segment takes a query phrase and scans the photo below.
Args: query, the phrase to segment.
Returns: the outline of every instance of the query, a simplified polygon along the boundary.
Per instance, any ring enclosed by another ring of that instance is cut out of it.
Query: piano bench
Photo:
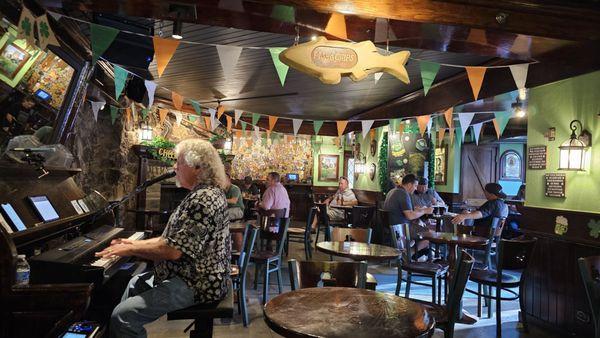
[[[234,310],[234,297],[231,283],[229,281],[227,295],[223,300],[217,303],[205,304],[198,304],[182,309],[167,313],[167,320],[194,320],[194,322],[187,328],[185,332],[193,325],[194,327],[190,332],[189,338],[205,338],[212,337],[213,331],[213,319],[218,318],[233,318]]]

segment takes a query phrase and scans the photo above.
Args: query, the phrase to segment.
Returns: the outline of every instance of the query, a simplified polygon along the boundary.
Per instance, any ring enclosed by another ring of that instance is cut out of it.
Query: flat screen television
[[[299,180],[299,175],[295,173],[289,173],[285,175],[288,182],[298,182]]]

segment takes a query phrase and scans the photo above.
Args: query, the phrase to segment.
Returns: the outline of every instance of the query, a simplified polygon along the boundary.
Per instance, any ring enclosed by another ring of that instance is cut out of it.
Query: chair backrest
[[[454,267],[450,272],[450,275],[448,280],[449,288],[448,298],[446,304],[447,319],[452,324],[458,320],[461,314],[461,307],[460,303],[462,299],[474,262],[474,258],[464,250],[459,250],[456,257],[456,261]]]
[[[367,268],[367,262],[310,261],[298,261],[293,259],[288,262],[290,275],[291,289],[295,290],[304,288],[317,287],[321,280],[324,286],[350,287],[365,288]]]
[[[240,254],[241,263],[239,264],[240,272],[240,278],[245,278],[247,270],[252,254],[256,240],[259,230],[255,228],[250,228],[248,236],[246,242]]]
[[[281,218],[280,221],[277,233],[272,235],[271,239],[276,239],[277,243],[276,251],[279,256],[281,256],[284,248],[287,236],[287,232],[290,222],[290,218]]]
[[[315,215],[316,215],[318,208],[315,206],[314,206],[309,209],[306,225],[305,228],[305,238],[310,238],[311,231],[312,227],[312,223]]]
[[[376,209],[372,206],[352,206],[352,227],[357,228],[369,228],[371,227],[373,216]]]
[[[286,209],[284,208],[282,209],[272,209],[266,210],[262,209],[258,209],[258,223],[261,229],[266,229],[267,223],[266,225],[266,220],[270,218],[281,219],[279,218],[284,218],[286,213]]]
[[[253,228],[251,224],[246,224],[244,231],[242,240],[240,248],[240,255],[238,259],[237,265],[241,267],[243,260],[243,254],[245,250],[246,246],[246,243],[248,239],[249,234]]]
[[[579,258],[578,261],[579,267],[591,310],[596,333],[595,332],[596,337],[600,337],[600,256],[589,256],[591,257]]]
[[[406,224],[400,224],[390,225],[390,231],[392,247],[402,251],[402,256],[406,262],[410,261],[409,260],[412,255],[410,247],[410,241],[411,243],[409,224],[405,223]]]
[[[487,236],[485,236],[488,240],[487,244],[485,247],[485,251],[484,255],[485,259],[485,264],[491,269],[491,249],[494,242],[496,238],[497,229],[501,226],[503,226],[503,222],[501,218],[494,217],[488,230]]]
[[[501,284],[502,273],[503,269],[518,270],[525,270],[527,267],[537,241],[537,238],[532,238],[530,239],[526,238],[524,239],[500,239],[498,244],[497,259],[497,283]]]
[[[319,214],[319,223],[327,228],[329,227],[329,217],[327,213],[327,206],[324,204],[318,204]]]
[[[353,241],[370,244],[371,243],[372,229],[354,229],[334,227],[329,227],[331,241],[340,241],[338,242],[347,241]]]

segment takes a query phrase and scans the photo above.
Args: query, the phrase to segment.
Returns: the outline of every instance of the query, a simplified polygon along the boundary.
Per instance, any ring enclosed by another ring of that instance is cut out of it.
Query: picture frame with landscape
[[[435,148],[435,152],[434,175],[434,181],[436,185],[446,185],[447,177],[447,160],[448,148],[446,144],[442,147]]]
[[[318,177],[320,181],[337,182],[339,178],[339,155],[328,155],[320,154],[319,157],[319,162],[318,167],[319,173]]]
[[[27,51],[20,47],[19,47],[12,43],[6,43],[0,50],[0,73],[12,80],[19,72],[22,68],[27,62],[31,56]]]

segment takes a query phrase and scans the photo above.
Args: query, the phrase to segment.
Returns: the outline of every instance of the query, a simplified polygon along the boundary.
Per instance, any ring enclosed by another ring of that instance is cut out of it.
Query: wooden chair
[[[375,210],[374,206],[353,206],[351,213],[352,214],[351,219],[351,227],[356,228],[371,228],[372,223]]]
[[[316,235],[315,242],[315,249],[316,247],[317,242],[318,244],[319,235],[322,229],[323,229],[324,237],[325,237],[325,241],[330,241],[329,232],[328,230],[330,226],[329,223],[329,218],[327,214],[327,209],[326,205],[322,204],[318,204],[318,218]]]
[[[246,288],[247,272],[255,242],[258,235],[259,230],[254,228],[249,223],[246,227],[245,238],[247,234],[247,239],[244,240],[244,245],[240,254],[240,260],[238,264],[237,273],[234,273],[234,266],[232,266],[232,275],[231,275],[234,288],[237,292],[238,298],[238,312],[242,315],[243,325],[247,327],[249,320],[246,301]]]
[[[304,245],[305,257],[307,261],[312,258],[312,251],[311,242],[312,244],[311,233],[312,221],[317,212],[317,207],[312,207],[309,211],[307,220],[306,224],[304,228],[300,228],[290,227],[288,230],[288,234],[286,242],[286,256],[288,251],[289,242],[303,243]]]
[[[496,333],[497,337],[501,337],[501,300],[514,300],[519,299],[521,312],[524,312],[524,301],[518,292],[511,290],[513,288],[520,288],[523,281],[522,277],[522,272],[526,269],[537,239],[515,239],[511,240],[501,239],[498,247],[497,266],[496,270],[473,270],[471,274],[470,280],[478,284],[478,291],[466,290],[478,296],[477,308],[478,316],[481,317],[481,298],[489,299],[488,312],[488,318],[491,318],[491,300],[496,300]],[[501,290],[509,293],[513,296],[507,297],[502,297]],[[524,315],[522,318],[523,326],[527,329],[527,325]],[[506,273],[505,269],[508,270],[516,270],[512,273]],[[487,289],[482,294],[482,287]],[[496,294],[492,295],[493,287]]]
[[[288,262],[289,268],[291,287],[292,291],[297,289],[317,287],[322,280],[324,286],[350,287],[365,288],[366,280],[367,262],[338,262],[322,261],[318,262],[310,261],[298,261],[293,259]]]
[[[282,287],[281,264],[282,256],[290,220],[289,218],[284,218],[268,217],[264,224],[266,230],[261,230],[261,239],[274,240],[276,241],[276,247],[274,251],[266,249],[267,250],[260,250],[254,253],[251,258],[255,265],[255,278],[254,285],[256,290],[258,282],[260,266],[264,267],[263,292],[262,303],[265,304],[268,298],[269,280],[270,273],[276,272],[279,291],[281,294],[283,287]],[[268,232],[268,228],[276,228],[278,229],[277,233]]]
[[[579,268],[585,288],[592,315],[595,331],[594,338],[600,338],[600,256],[589,256],[591,257],[579,258],[578,260]]]
[[[459,320],[461,313],[461,303],[469,276],[472,270],[474,263],[474,258],[464,250],[459,250],[456,257],[456,262],[454,268],[449,271],[449,291],[446,304],[442,305],[416,300],[415,301],[425,306],[427,310],[435,319],[436,327],[443,330],[445,338],[452,338],[453,336],[455,323]]]
[[[372,235],[372,229],[353,229],[347,228],[329,227],[329,233],[332,241],[338,241],[342,242],[347,241],[353,241],[370,244]],[[377,281],[375,277],[371,274],[367,272],[366,288],[371,290],[375,290],[377,285]],[[330,259],[333,260],[333,258],[330,254]]]
[[[398,264],[397,284],[395,293],[398,297],[401,289],[402,280],[406,282],[405,294],[405,298],[410,298],[410,287],[412,283],[425,286],[430,286],[432,291],[432,303],[436,303],[436,286],[437,288],[437,296],[438,302],[441,302],[441,287],[442,279],[449,269],[447,265],[431,262],[420,262],[412,261],[412,257],[411,242],[409,224],[398,224],[390,226],[393,246],[402,251],[402,255]],[[431,285],[423,282],[412,281],[412,275],[431,278]],[[407,272],[406,280],[403,277],[403,271]]]
[[[375,223],[373,227],[374,233],[374,243],[385,245],[391,245],[390,227],[389,216],[389,211],[379,208],[378,208],[376,212],[376,218]]]

